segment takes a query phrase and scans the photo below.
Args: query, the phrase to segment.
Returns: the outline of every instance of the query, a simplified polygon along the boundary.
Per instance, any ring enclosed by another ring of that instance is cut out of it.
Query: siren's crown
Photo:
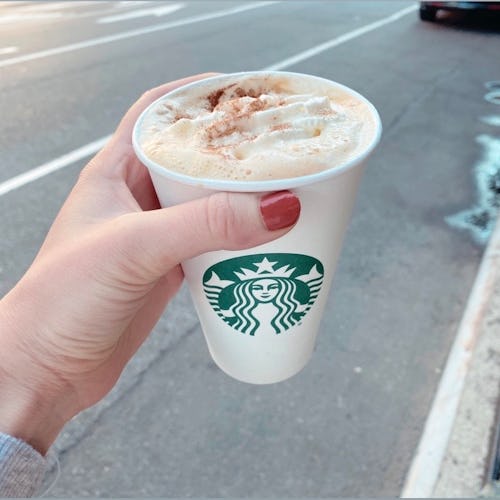
[[[235,273],[241,281],[252,280],[250,279],[273,278],[290,278],[290,277],[296,269],[287,265],[274,270],[274,267],[278,262],[271,262],[266,257],[259,263],[257,262],[253,264],[257,267],[256,271],[244,268],[241,268],[240,272],[235,271]]]

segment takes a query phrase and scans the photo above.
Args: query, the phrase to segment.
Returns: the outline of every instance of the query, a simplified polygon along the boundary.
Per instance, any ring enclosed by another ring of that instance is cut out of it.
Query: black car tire
[[[432,22],[436,20],[437,11],[438,9],[434,7],[422,6],[421,5],[419,12],[421,21],[428,21]]]

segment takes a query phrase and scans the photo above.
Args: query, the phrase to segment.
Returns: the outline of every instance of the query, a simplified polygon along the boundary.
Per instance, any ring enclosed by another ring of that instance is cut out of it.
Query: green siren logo
[[[221,319],[241,333],[252,335],[263,333],[283,333],[301,320],[313,305],[323,283],[324,267],[320,261],[312,257],[300,254],[272,253],[246,256],[225,260],[212,266],[204,273],[203,280],[204,291],[211,306]]]

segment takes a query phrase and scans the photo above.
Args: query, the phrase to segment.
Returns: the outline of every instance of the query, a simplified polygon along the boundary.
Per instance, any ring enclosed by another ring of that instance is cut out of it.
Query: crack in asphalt
[[[441,83],[449,78],[452,74],[456,73],[461,64],[457,64],[448,70],[443,74],[439,75],[433,80],[429,84],[425,84],[426,90],[416,99],[411,102],[398,113],[391,121],[385,129],[385,137],[389,136],[397,130],[399,125],[405,116],[406,116],[422,105],[422,104],[436,89]]]
[[[92,435],[96,427],[108,411],[113,408],[119,403],[141,383],[148,372],[161,360],[168,354],[176,350],[187,338],[198,330],[199,326],[198,321],[194,325],[189,328],[175,340],[157,351],[158,354],[151,359],[131,380],[125,387],[121,388],[115,396],[107,400],[105,398],[103,406],[98,410],[90,421],[84,424],[80,430],[72,433],[69,442],[62,446],[58,447],[57,442],[54,446],[56,455],[61,463],[67,453],[79,444],[86,438]]]

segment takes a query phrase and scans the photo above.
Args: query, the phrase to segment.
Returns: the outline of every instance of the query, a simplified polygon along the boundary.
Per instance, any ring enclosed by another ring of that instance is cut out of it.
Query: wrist
[[[44,456],[71,415],[71,406],[72,392],[70,387],[41,365],[30,353],[25,341],[25,332],[29,331],[34,334],[33,327],[26,319],[27,315],[18,314],[8,295],[0,301],[0,402],[0,431],[25,441]]]
[[[65,424],[63,417],[57,414],[57,410],[52,406],[46,395],[33,388],[27,388],[6,377],[2,369],[0,376],[0,399],[2,403],[0,410],[0,432],[23,440],[44,456]]]

